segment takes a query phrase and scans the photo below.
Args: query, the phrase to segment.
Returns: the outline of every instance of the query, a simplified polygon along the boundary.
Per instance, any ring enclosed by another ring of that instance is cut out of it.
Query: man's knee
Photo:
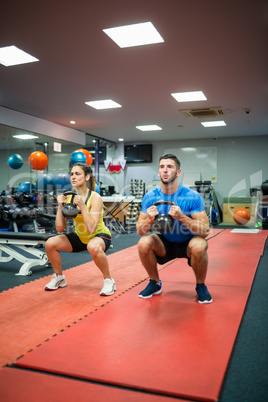
[[[190,242],[188,246],[188,251],[187,253],[190,258],[194,256],[197,257],[201,257],[206,254],[208,246],[207,242],[204,238],[198,237],[194,237]]]
[[[138,251],[142,253],[146,253],[148,250],[152,249],[153,243],[153,241],[152,236],[148,235],[147,236],[143,236],[139,241],[137,247],[138,245]]]

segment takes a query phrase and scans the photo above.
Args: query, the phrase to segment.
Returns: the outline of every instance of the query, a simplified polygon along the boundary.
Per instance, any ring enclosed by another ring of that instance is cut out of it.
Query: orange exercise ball
[[[86,164],[91,165],[92,163],[93,158],[91,154],[88,150],[84,149],[78,149],[77,151],[83,152],[86,157]]]
[[[28,163],[30,167],[34,170],[43,170],[47,167],[48,163],[48,158],[46,154],[40,151],[35,151],[29,156]]]
[[[244,225],[247,224],[250,219],[250,215],[249,211],[243,208],[240,208],[235,211],[233,215],[233,219],[236,223],[240,225]]]

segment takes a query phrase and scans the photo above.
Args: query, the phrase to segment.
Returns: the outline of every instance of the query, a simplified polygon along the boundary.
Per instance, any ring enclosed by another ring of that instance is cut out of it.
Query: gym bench
[[[35,266],[50,266],[46,253],[35,247],[39,245],[44,245],[47,239],[53,235],[49,234],[39,233],[10,232],[0,232],[0,262],[6,263],[15,259],[21,262],[22,265],[19,271],[16,275],[27,276],[32,274],[31,268]],[[37,258],[30,258],[23,254],[27,253]],[[3,251],[7,256],[2,255]]]

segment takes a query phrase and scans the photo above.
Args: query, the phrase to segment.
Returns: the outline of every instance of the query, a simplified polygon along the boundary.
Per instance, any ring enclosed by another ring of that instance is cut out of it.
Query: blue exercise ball
[[[16,170],[22,167],[23,165],[23,158],[18,154],[12,154],[8,159],[8,164],[11,168]]]
[[[36,182],[37,189],[40,191],[49,191],[49,192],[53,191],[53,175],[51,174],[44,174],[40,175]]]
[[[81,151],[75,151],[71,154],[70,158],[70,162],[72,166],[77,163],[86,163],[86,159],[87,159],[85,154]]]
[[[68,173],[60,173],[56,175],[53,180],[53,185],[55,190],[62,190],[67,191],[72,189],[71,181],[70,176]]]
[[[35,185],[30,183],[31,182],[23,182],[25,183],[21,183],[18,188],[18,192],[26,192],[28,193],[36,191],[36,187]]]
[[[96,191],[99,195],[100,193],[100,188],[98,184],[96,182],[95,184],[95,193]]]

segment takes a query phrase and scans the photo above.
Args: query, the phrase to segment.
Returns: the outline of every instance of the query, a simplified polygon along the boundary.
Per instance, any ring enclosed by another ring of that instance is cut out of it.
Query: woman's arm
[[[68,199],[68,197],[62,195],[58,195],[57,199],[58,205],[58,207],[55,222],[56,231],[61,234],[64,230],[66,226],[66,218],[64,218],[62,213],[63,205]]]

